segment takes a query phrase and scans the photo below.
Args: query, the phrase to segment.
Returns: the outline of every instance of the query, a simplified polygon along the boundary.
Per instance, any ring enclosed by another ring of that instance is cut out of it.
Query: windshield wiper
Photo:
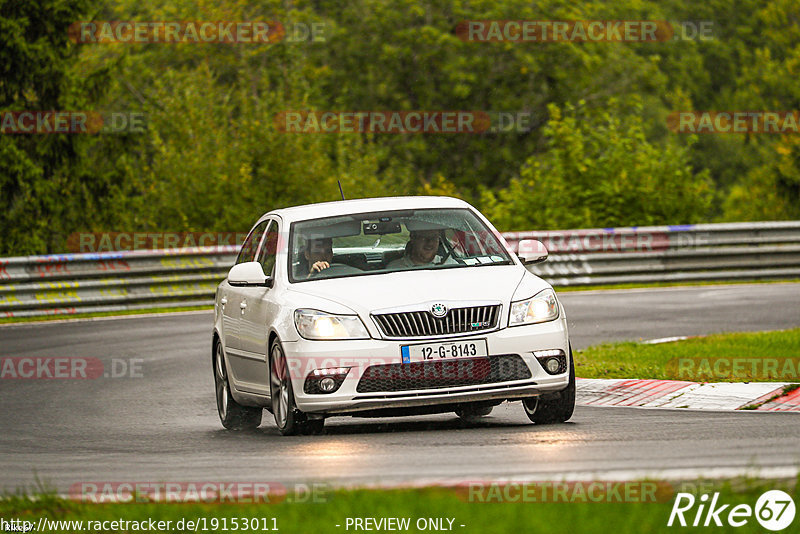
[[[493,262],[487,263],[479,263],[473,266],[487,266],[506,265],[513,264],[513,261],[509,260],[502,260],[500,261]]]

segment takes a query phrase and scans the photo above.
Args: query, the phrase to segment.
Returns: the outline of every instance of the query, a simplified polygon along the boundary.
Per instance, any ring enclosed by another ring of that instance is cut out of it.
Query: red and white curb
[[[800,411],[800,388],[783,395],[784,387],[790,384],[777,382],[725,383],[701,383],[682,381],[635,379],[580,379],[576,381],[577,404],[596,406],[626,406],[656,408],[678,408],[704,410],[736,410],[755,405],[757,410],[766,411]]]
[[[795,390],[772,401],[766,402],[758,407],[758,410],[767,411],[800,411],[800,389],[795,389]]]

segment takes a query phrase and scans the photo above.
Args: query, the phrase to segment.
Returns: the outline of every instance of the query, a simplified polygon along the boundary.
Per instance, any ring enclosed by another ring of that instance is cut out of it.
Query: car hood
[[[527,271],[519,265],[508,265],[429,270],[419,270],[312,281],[293,284],[289,290],[293,292],[323,298],[346,306],[364,317],[375,311],[393,308],[423,309],[422,305],[440,302],[449,305],[474,301],[490,301],[508,303],[524,277],[526,286],[541,285],[541,289],[549,287],[547,283]],[[336,313],[336,310],[321,310]]]

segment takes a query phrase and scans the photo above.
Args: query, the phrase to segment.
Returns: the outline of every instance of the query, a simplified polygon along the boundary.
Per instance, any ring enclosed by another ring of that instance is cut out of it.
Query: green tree
[[[73,135],[10,135],[0,135],[0,229],[0,254],[22,254],[57,250],[63,247],[63,236],[87,217],[84,207],[85,200],[95,194],[98,184],[87,177],[79,177],[83,139]],[[0,41],[0,111],[83,110],[86,103],[87,80],[77,79],[70,67],[75,63],[77,50],[67,39],[67,29],[70,24],[86,15],[90,7],[90,0],[1,0],[0,5],[0,30],[4,38]]]
[[[702,220],[710,205],[712,190],[707,173],[694,174],[689,164],[688,150],[674,142],[660,147],[647,141],[642,120],[637,114],[617,114],[618,104],[611,100],[608,111],[586,114],[584,109],[567,106],[564,113],[554,105],[550,106],[551,119],[544,129],[548,148],[542,153],[531,156],[508,187],[496,192],[485,190],[482,196],[488,212],[499,227],[509,230],[601,227],[679,223]]]
[[[90,0],[0,0],[0,25],[6,38],[0,48],[0,110],[43,109],[87,109],[140,112],[148,118],[146,132],[95,136],[0,136],[0,185],[3,223],[0,254],[61,251],[65,235],[78,230],[104,231],[246,230],[258,214],[276,207],[338,198],[337,180],[342,182],[347,198],[399,194],[449,194],[471,200],[496,217],[499,227],[520,229],[796,217],[798,160],[795,140],[772,135],[702,135],[696,139],[672,133],[665,127],[669,112],[687,110],[791,110],[800,108],[800,85],[796,84],[800,54],[800,5],[790,0],[711,0],[701,5],[684,0],[566,3],[558,1],[426,0],[297,0],[104,0],[97,6]],[[284,134],[274,126],[275,113],[288,110],[457,110],[529,112],[530,130],[476,135]],[[278,20],[290,27],[293,22],[325,23],[325,42],[260,44],[169,44],[71,45],[65,28],[75,20]],[[462,20],[712,20],[714,39],[649,43],[484,43],[463,41],[454,30]]]

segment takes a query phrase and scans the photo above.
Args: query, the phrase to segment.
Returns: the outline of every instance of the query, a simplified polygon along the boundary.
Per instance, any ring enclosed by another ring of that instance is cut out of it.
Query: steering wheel
[[[438,265],[443,265],[449,258],[452,254],[452,250],[448,250],[444,256],[442,257],[441,261],[436,264]]]
[[[452,246],[449,247],[442,243],[440,243],[440,250],[444,250],[445,254],[443,255],[441,260],[436,265],[442,265],[453,255],[454,249]],[[459,264],[463,265],[464,261],[459,258],[453,257],[454,260]]]

